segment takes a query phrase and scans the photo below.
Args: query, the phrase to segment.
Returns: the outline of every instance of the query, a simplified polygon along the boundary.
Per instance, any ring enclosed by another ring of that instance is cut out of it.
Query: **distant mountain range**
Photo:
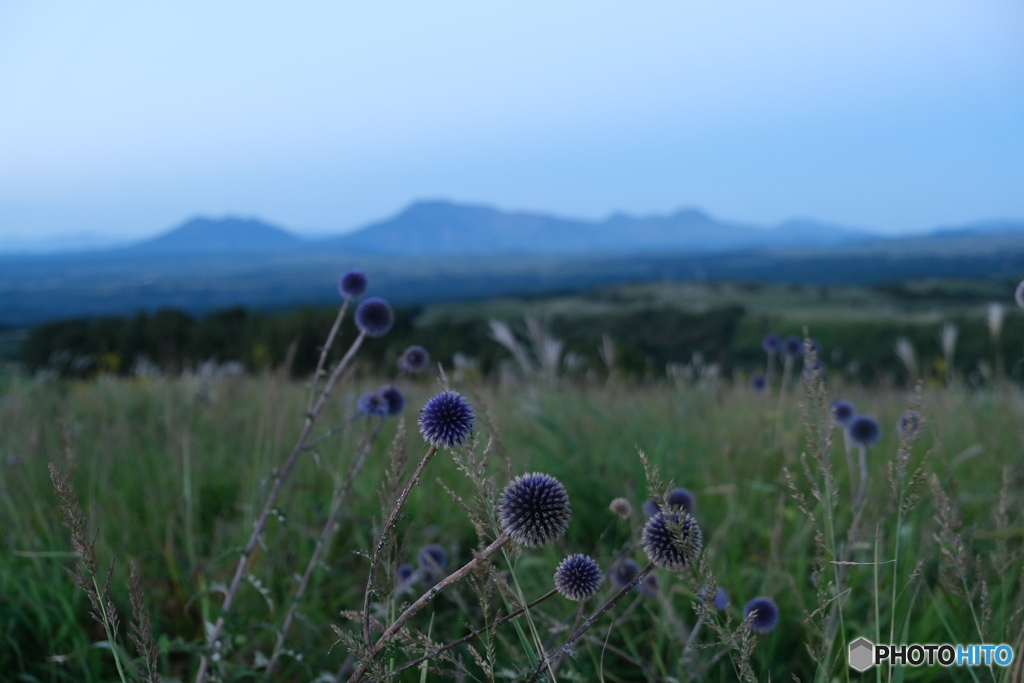
[[[360,268],[370,276],[373,293],[406,304],[512,295],[536,295],[556,290],[575,290],[638,281],[719,279],[824,285],[865,284],[931,277],[996,278],[1018,281],[1024,271],[1024,221],[991,221],[940,229],[921,235],[890,237],[808,220],[794,220],[769,228],[717,220],[695,208],[661,216],[613,215],[601,221],[566,219],[538,213],[501,211],[488,207],[432,201],[415,203],[392,217],[340,236],[310,240],[255,218],[193,219],[151,240],[113,248],[30,254],[0,253],[0,326],[23,326],[58,317],[112,315],[172,306],[197,313],[234,305],[271,309],[337,301],[336,277],[349,268]]]

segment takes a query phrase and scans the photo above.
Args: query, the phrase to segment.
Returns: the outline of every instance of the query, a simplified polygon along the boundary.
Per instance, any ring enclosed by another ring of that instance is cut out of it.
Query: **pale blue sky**
[[[389,215],[418,198],[443,198],[596,219],[616,210],[645,215],[695,205],[723,218],[766,224],[801,216],[893,233],[990,218],[1024,217],[1024,4],[1018,0],[945,0],[622,2],[201,2],[150,3],[93,1],[87,2],[0,2],[0,243],[58,234],[152,235],[196,214],[258,216],[300,232],[340,232]]]

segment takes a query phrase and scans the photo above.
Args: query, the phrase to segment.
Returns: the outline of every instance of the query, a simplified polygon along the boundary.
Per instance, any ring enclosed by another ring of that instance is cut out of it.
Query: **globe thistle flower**
[[[798,357],[802,355],[804,349],[802,340],[797,335],[789,335],[781,342],[781,348],[784,355],[788,357]]]
[[[380,391],[381,396],[386,403],[387,416],[394,417],[398,415],[404,410],[405,404],[405,398],[399,389],[393,386],[389,386]]]
[[[420,411],[418,422],[421,434],[432,446],[452,449],[463,444],[472,432],[475,417],[469,402],[457,392],[447,391],[430,398]]]
[[[415,573],[415,571],[411,564],[407,563],[401,563],[396,569],[396,577],[399,583],[405,583],[411,581]]]
[[[358,399],[357,406],[358,410],[365,415],[372,417],[388,417],[389,410],[387,401],[380,391],[366,392]]]
[[[417,554],[417,561],[420,568],[438,573],[446,570],[448,563],[448,558],[447,551],[441,546],[437,544],[429,544],[420,548]]]
[[[619,497],[614,499],[609,505],[609,509],[617,516],[621,518],[626,519],[630,517],[632,512],[632,506],[628,499]]]
[[[830,414],[835,424],[841,427],[846,428],[856,415],[856,411],[852,403],[842,399],[837,398],[832,401],[830,407]]]
[[[642,510],[645,516],[651,517],[657,514],[660,510],[660,504],[653,499],[649,499],[642,504]]]
[[[339,293],[344,297],[353,299],[361,297],[366,292],[368,283],[365,274],[360,271],[353,270],[345,273],[339,280],[338,285]]]
[[[1015,301],[1019,307],[1024,308],[1024,279],[1018,285],[1015,291]]]
[[[712,601],[713,606],[720,611],[725,610],[729,603],[728,595],[724,588],[719,586]]]
[[[569,498],[564,486],[556,479],[543,473],[531,473],[518,476],[506,486],[501,496],[498,508],[501,527],[510,533],[512,540],[527,547],[542,546],[565,533],[571,516]]]
[[[554,584],[559,593],[571,600],[578,601],[583,601],[594,595],[599,589],[601,582],[601,572],[597,563],[591,557],[581,554],[574,554],[564,559],[558,566],[554,575]]]
[[[631,559],[625,558],[614,564],[610,573],[610,577],[614,585],[621,588],[629,584],[639,574],[641,569],[638,563]]]
[[[768,333],[763,338],[761,342],[761,346],[764,352],[770,355],[773,355],[779,352],[782,343],[780,337],[774,333]]]
[[[847,428],[851,442],[855,445],[862,448],[867,448],[876,444],[880,439],[882,434],[881,429],[876,420],[869,416],[865,415],[859,415],[851,420]]]
[[[919,437],[924,427],[924,418],[919,412],[912,410],[907,410],[901,416],[897,424],[897,434],[900,439],[904,441],[914,441]]]
[[[749,383],[750,388],[757,393],[762,393],[766,390],[768,385],[766,377],[761,373],[756,373],[751,376]]]
[[[670,493],[668,497],[668,506],[674,510],[680,509],[689,515],[693,515],[695,510],[695,498],[691,492],[684,488],[675,488]]]
[[[399,369],[409,374],[417,374],[426,369],[430,361],[429,353],[421,346],[414,345],[407,348],[398,359],[398,365]]]
[[[743,611],[744,619],[748,618],[752,613],[756,613],[751,621],[751,630],[757,633],[762,634],[770,632],[777,626],[779,619],[779,611],[777,605],[770,599],[766,597],[757,597],[748,602],[745,606]]]
[[[657,575],[653,573],[648,573],[641,581],[638,585],[638,588],[644,597],[653,597],[657,595],[660,589],[660,580]]]
[[[642,540],[645,552],[650,560],[657,566],[674,570],[681,569],[690,563],[700,552],[702,545],[702,532],[694,519],[686,513],[674,514],[662,512],[649,518],[642,530]]]
[[[394,321],[394,314],[392,308],[384,299],[375,297],[364,300],[356,309],[355,320],[358,329],[367,336],[374,338],[383,336],[391,329]]]

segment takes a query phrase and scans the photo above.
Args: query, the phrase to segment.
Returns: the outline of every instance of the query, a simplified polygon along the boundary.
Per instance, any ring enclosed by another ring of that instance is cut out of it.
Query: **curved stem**
[[[360,333],[348,351],[333,371],[319,398],[311,411],[307,414],[304,426],[289,456],[281,468],[275,472],[274,484],[254,527],[249,539],[241,554],[237,567],[222,604],[221,612],[209,636],[208,645],[211,649],[215,647],[221,635],[225,622],[225,615],[229,612],[249,562],[250,555],[256,546],[286,478],[290,472],[303,448],[317,417],[323,408],[342,372],[355,354],[365,337],[365,333]],[[194,683],[204,682],[209,665],[209,657],[203,654]]]
[[[346,297],[340,309],[321,352],[315,372],[311,381],[310,393],[307,404],[307,412],[311,412],[314,400],[317,384],[324,367],[329,350],[332,345],[348,306],[350,298]]]

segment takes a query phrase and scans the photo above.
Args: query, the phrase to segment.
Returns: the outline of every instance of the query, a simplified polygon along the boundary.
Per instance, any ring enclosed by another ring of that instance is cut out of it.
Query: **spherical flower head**
[[[574,554],[564,559],[558,566],[554,575],[554,584],[559,593],[571,600],[578,601],[583,601],[593,596],[599,589],[601,582],[601,572],[597,563],[591,557],[581,554]]]
[[[690,515],[694,514],[696,501],[694,495],[688,490],[684,488],[675,488],[670,493],[668,497],[668,506],[675,511],[681,510]]]
[[[879,425],[876,420],[869,416],[865,415],[858,415],[851,420],[847,428],[851,442],[857,446],[867,448],[875,445],[881,438],[882,433]]]
[[[374,338],[383,336],[392,328],[394,321],[394,314],[392,308],[384,299],[374,297],[364,300],[358,307],[355,314],[355,321],[358,329],[367,336]]]
[[[776,354],[780,350],[781,340],[777,334],[773,333],[768,333],[763,338],[761,342],[762,349],[768,354]]]
[[[429,544],[419,549],[417,556],[417,561],[421,569],[437,573],[440,573],[447,569],[448,559],[447,551],[441,546],[437,544]]]
[[[354,270],[345,273],[339,280],[338,285],[339,292],[343,297],[355,299],[361,297],[367,291],[367,279],[364,273]]]
[[[385,402],[387,411],[387,416],[394,417],[398,415],[404,410],[405,404],[405,398],[399,389],[393,386],[388,386],[380,391],[381,396]]]
[[[429,353],[421,346],[415,345],[407,348],[398,359],[398,365],[399,369],[409,374],[417,374],[425,370],[429,364],[430,360]]]
[[[642,530],[642,540],[645,552],[650,560],[657,566],[673,570],[682,569],[693,561],[700,552],[702,545],[702,532],[694,519],[686,513],[659,512],[658,514],[649,518]]]
[[[756,373],[751,376],[749,383],[750,388],[757,393],[762,393],[766,390],[768,385],[766,377],[760,373]]]
[[[629,518],[632,512],[632,506],[628,499],[621,498],[616,498],[610,503],[609,508],[616,516],[625,519]]]
[[[901,416],[897,424],[897,434],[902,441],[916,441],[920,436],[923,430],[925,421],[923,417],[919,412],[912,410],[907,410]]]
[[[471,434],[475,418],[470,402],[456,392],[448,391],[436,395],[428,400],[420,412],[418,422],[421,434],[433,446],[452,449],[463,444]]]
[[[790,335],[783,340],[781,346],[783,354],[788,357],[798,357],[802,355],[804,350],[803,342],[797,335]]]
[[[660,504],[653,499],[649,499],[642,504],[642,510],[645,516],[651,517],[657,514],[660,510]]]
[[[836,399],[831,402],[830,409],[830,414],[835,424],[841,427],[846,428],[856,415],[856,411],[852,403],[842,399]]]
[[[519,544],[528,547],[536,547],[546,544],[565,533],[571,516],[569,498],[564,486],[556,479],[543,473],[529,473],[517,477],[503,490],[498,508],[501,527],[510,532],[512,539]]]
[[[729,599],[725,589],[719,586],[712,602],[713,606],[720,611],[725,610],[729,603]]]
[[[756,612],[751,622],[751,630],[757,633],[762,634],[770,632],[777,626],[779,619],[779,611],[777,606],[770,598],[764,597],[757,597],[748,602],[744,608],[743,614],[745,619],[749,617],[752,613]]]
[[[613,565],[610,575],[611,580],[617,587],[621,588],[629,584],[640,572],[640,567],[637,562],[629,558],[625,558]]]
[[[639,589],[642,595],[646,597],[653,597],[657,595],[660,589],[660,580],[656,574],[650,573],[643,578],[638,586]]]
[[[416,572],[410,563],[401,563],[396,569],[396,577],[399,583],[403,583],[410,582]]]
[[[1015,291],[1015,301],[1019,307],[1024,308],[1024,279],[1018,285]]]
[[[388,403],[380,391],[366,392],[358,399],[357,407],[362,414],[372,417],[384,417],[388,416]]]

